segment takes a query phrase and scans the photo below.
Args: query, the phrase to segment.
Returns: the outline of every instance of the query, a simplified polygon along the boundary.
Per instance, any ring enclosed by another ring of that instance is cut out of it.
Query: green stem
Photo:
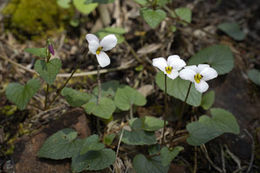
[[[50,103],[47,108],[49,108],[56,100],[61,94],[61,91],[64,90],[62,89],[66,87],[66,86],[73,76],[77,69],[74,69],[71,74],[70,76],[62,86],[58,89],[57,89],[56,93],[57,93],[53,99]]]
[[[181,127],[182,123],[182,119],[184,111],[185,106],[190,92],[192,84],[192,82],[190,82],[186,96],[184,102],[182,104],[180,115],[178,119],[178,122],[176,127],[173,133],[173,137],[174,136],[177,130]]]
[[[164,145],[165,141],[164,142],[165,137],[166,125],[166,120],[168,113],[168,109],[167,94],[167,76],[165,73],[165,94],[164,101],[165,107],[165,111],[163,119],[164,119],[164,124],[162,136],[162,143],[160,144]]]
[[[129,112],[130,114],[130,119],[133,119],[133,105],[131,103]]]
[[[98,96],[97,103],[99,104],[101,96],[101,86],[100,73],[100,65],[98,65],[97,70],[97,75],[98,89]]]

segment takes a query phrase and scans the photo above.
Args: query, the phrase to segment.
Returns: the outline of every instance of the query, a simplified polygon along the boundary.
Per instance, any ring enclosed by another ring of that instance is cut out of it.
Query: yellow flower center
[[[96,49],[96,54],[99,55],[103,48],[104,47],[98,47],[97,51]]]
[[[167,74],[171,74],[173,67],[169,66],[168,66],[164,68],[166,69],[165,70]]]
[[[196,83],[200,83],[201,80],[203,76],[198,73],[194,76],[194,79]]]

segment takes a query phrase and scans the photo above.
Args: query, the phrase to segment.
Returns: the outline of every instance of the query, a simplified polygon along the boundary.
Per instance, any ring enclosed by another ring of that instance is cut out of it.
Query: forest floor
[[[222,107],[233,113],[237,118],[241,131],[239,135],[226,134],[206,144],[206,148],[196,148],[189,146],[183,141],[177,142],[185,146],[185,151],[177,158],[177,162],[171,165],[169,172],[192,172],[196,156],[197,172],[219,172],[219,169],[228,172],[247,172],[249,165],[252,172],[260,172],[260,88],[251,82],[247,76],[247,70],[254,68],[260,69],[260,3],[252,0],[248,1],[238,0],[222,1],[210,0],[204,1],[194,0],[176,0],[168,7],[188,7],[192,9],[192,26],[180,26],[175,33],[167,31],[165,21],[155,30],[151,29],[138,15],[138,5],[129,0],[114,4],[118,10],[118,14],[111,13],[110,26],[119,26],[124,28],[128,31],[124,36],[126,41],[120,44],[110,52],[111,64],[106,72],[101,74],[101,81],[118,80],[121,84],[126,84],[138,89],[146,95],[148,101],[146,106],[136,109],[135,116],[140,117],[147,115],[161,117],[164,105],[163,98],[163,92],[156,86],[154,78],[156,71],[151,64],[152,59],[158,57],[167,57],[172,54],[176,54],[187,60],[201,49],[210,45],[219,44],[228,45],[232,50],[235,61],[235,66],[229,74],[221,76],[210,84],[216,92],[214,107]],[[0,22],[0,57],[8,57],[9,61],[0,58],[0,172],[11,172],[16,169],[17,173],[52,172],[70,172],[69,161],[48,161],[36,158],[36,154],[45,139],[55,132],[63,128],[72,127],[78,131],[82,138],[98,132],[97,131],[94,119],[91,115],[86,115],[83,109],[70,107],[61,96],[49,111],[43,111],[30,104],[24,111],[20,111],[7,100],[4,89],[10,82],[17,82],[24,83],[35,75],[30,70],[35,61],[24,49],[30,47],[42,47],[46,44],[44,40],[20,42],[12,33],[5,30],[4,23]],[[89,32],[95,32],[103,27],[98,14],[91,14],[87,23],[76,28],[68,27],[67,31],[52,37],[58,57],[62,60],[62,70],[58,76],[56,82],[57,86],[62,85],[72,71],[77,67],[76,75],[69,82],[68,86],[90,92],[96,85],[96,58],[89,54],[85,56],[87,49],[87,43],[84,35]],[[237,21],[247,36],[244,41],[234,41],[216,28],[218,24],[227,21]],[[123,165],[118,165],[119,170],[132,169],[128,161],[132,159],[130,154],[122,161]],[[38,93],[35,98],[39,105],[43,107],[44,93]],[[169,105],[176,104],[171,99]],[[142,65],[142,70],[135,70]],[[167,129],[170,134],[172,129]],[[127,113],[123,112],[119,116]]]

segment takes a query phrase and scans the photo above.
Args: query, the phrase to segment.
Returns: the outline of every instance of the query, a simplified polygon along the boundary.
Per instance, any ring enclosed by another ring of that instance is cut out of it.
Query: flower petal
[[[97,35],[91,34],[87,34],[86,36],[86,40],[89,42],[94,41],[99,43],[99,39],[95,36]]]
[[[153,61],[152,65],[153,63],[153,67],[154,66],[158,68],[166,74],[165,67],[167,67],[167,63],[165,59],[166,58],[160,57],[159,58],[155,58],[151,61]]]
[[[192,65],[184,67],[185,69],[189,69],[194,71],[195,73],[199,73],[199,70],[197,66],[195,65]]]
[[[176,78],[179,76],[179,72],[177,70],[173,70],[170,74],[167,74],[168,77],[174,80]]]
[[[100,45],[99,44],[98,42],[94,41],[90,41],[89,44],[88,49],[89,47],[89,51],[94,54],[96,54],[96,51]]]
[[[202,71],[206,68],[211,67],[207,64],[199,64],[198,67],[198,73],[202,73],[200,72]]]
[[[184,60],[180,59],[181,58],[177,55],[172,55],[168,57],[167,61],[168,65],[174,67],[172,68],[178,70],[182,69],[185,65],[186,67],[186,64]]]
[[[104,52],[105,51],[109,50],[115,47],[117,43],[117,39],[115,35],[114,34],[110,34],[106,36],[101,40],[100,44],[103,48]]]
[[[99,55],[96,54],[97,59],[100,66],[103,67],[108,66],[110,63],[110,59],[106,53],[102,51],[101,51]]]
[[[219,75],[218,74],[216,70],[210,67],[207,67],[209,68],[204,68],[206,69],[202,70],[200,74],[203,76],[203,80],[207,81],[215,78]]]
[[[179,75],[180,75],[181,78],[185,80],[190,80],[188,81],[194,82],[194,77],[196,74],[196,72],[189,68],[184,68],[186,69],[181,70]]]
[[[200,83],[196,83],[195,81],[195,88],[201,93],[202,93],[208,90],[209,86],[204,80],[201,80]]]

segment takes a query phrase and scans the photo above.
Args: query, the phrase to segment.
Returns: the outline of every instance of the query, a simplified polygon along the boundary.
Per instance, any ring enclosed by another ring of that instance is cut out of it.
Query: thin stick
[[[119,141],[117,146],[116,155],[116,159],[118,157],[120,146],[122,138],[124,131],[124,129],[122,129],[122,131],[120,135]],[[112,172],[114,173],[115,169],[114,167]]]
[[[225,161],[224,152],[222,144],[220,144],[221,152],[222,168],[223,172],[224,173],[226,173]]]
[[[133,119],[133,105],[131,103],[129,112],[130,116],[130,119]]]
[[[213,161],[211,160],[209,156],[205,145],[203,144],[202,146],[201,144],[201,148],[204,153],[206,158],[212,167],[218,171],[218,172],[222,173],[222,171],[219,167],[215,165]]]
[[[251,149],[251,153],[250,164],[249,165],[246,173],[249,173],[253,165],[254,159],[254,157],[255,145],[253,136],[247,131],[249,130],[244,129],[244,130],[250,138],[252,142]]]
[[[195,145],[194,150],[195,148],[194,155],[194,166],[193,173],[196,173],[197,171],[197,148]]]
[[[101,68],[99,64],[97,67],[97,76],[98,90],[98,95],[97,104],[99,104],[101,96],[101,86],[100,73],[100,68]]]
[[[166,120],[168,113],[168,109],[167,94],[167,76],[165,73],[165,95],[164,99],[165,109],[164,118],[163,116],[164,120],[164,124],[162,136],[162,141],[161,145],[164,145],[165,141],[164,142],[166,127]]]

